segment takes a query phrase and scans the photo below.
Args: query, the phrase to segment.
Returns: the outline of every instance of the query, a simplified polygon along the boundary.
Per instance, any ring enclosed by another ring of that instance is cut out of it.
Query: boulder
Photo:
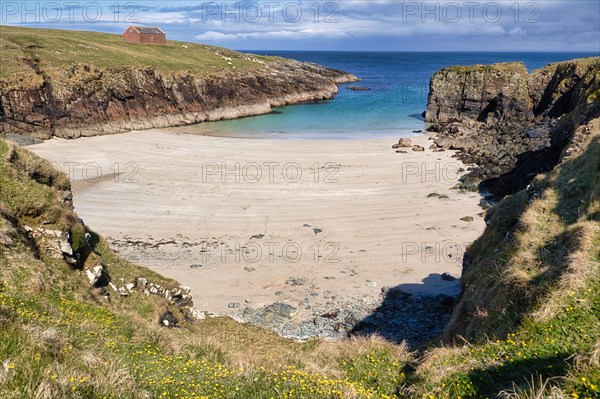
[[[392,146],[393,149],[402,148],[408,148],[412,147],[412,143],[410,139],[408,138],[401,138],[398,143]]]
[[[418,145],[414,145],[412,148],[413,151],[416,152],[424,152],[425,150],[426,149],[422,146]]]

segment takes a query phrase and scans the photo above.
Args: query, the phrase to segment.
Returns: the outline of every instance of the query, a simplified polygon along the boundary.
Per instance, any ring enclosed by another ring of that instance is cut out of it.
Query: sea
[[[424,130],[426,125],[421,115],[426,108],[430,77],[438,70],[454,65],[490,64],[500,62],[522,61],[530,71],[554,62],[600,55],[593,53],[558,52],[517,53],[485,52],[344,52],[300,51],[244,51],[256,54],[277,56],[315,63],[349,72],[361,78],[361,82],[341,85],[339,94],[332,100],[275,108],[271,114],[234,120],[205,123],[197,126],[204,134],[250,138],[272,138],[301,140],[336,139],[360,139],[378,137],[410,136],[415,131]],[[351,85],[358,85],[371,89],[367,91],[354,91],[347,88]]]

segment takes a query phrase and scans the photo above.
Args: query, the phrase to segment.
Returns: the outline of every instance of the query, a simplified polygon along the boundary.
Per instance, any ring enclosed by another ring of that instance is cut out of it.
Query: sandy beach
[[[323,305],[324,300],[376,297],[384,286],[401,288],[415,294],[459,294],[459,282],[441,279],[443,273],[460,277],[463,249],[484,230],[478,194],[452,190],[464,166],[452,156],[453,151],[431,152],[427,135],[412,137],[412,142],[426,147],[425,153],[407,148],[400,154],[391,148],[397,139],[291,141],[287,140],[223,138],[183,133],[184,129],[171,128],[73,140],[53,139],[28,148],[53,162],[71,176],[76,210],[90,228],[106,237],[114,248],[126,257],[191,287],[196,309],[215,312],[234,312],[245,306],[255,307],[279,301],[306,308]],[[472,222],[459,220],[467,216],[475,218]]]

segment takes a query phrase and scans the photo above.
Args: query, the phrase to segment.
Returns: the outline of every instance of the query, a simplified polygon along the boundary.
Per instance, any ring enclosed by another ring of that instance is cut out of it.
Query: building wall
[[[124,41],[129,42],[135,43],[139,43],[140,41],[139,33],[134,29],[130,28],[125,31],[125,32],[123,36],[124,37]]]
[[[140,43],[149,44],[167,45],[166,44],[166,40],[165,35],[151,34],[140,34]]]
[[[166,39],[165,35],[153,34],[141,34],[133,28],[128,28],[123,35],[124,41],[128,42],[137,43],[149,44],[166,45]]]

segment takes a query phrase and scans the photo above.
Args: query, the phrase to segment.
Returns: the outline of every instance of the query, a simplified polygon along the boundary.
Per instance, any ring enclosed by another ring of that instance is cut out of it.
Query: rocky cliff
[[[357,80],[353,75],[316,65],[289,60],[279,60],[251,71],[224,70],[209,74],[179,73],[159,71],[148,67],[129,67],[122,69],[100,68],[93,65],[77,63],[65,70],[52,69],[47,71],[39,63],[31,62],[30,66],[41,79],[37,85],[16,85],[8,79],[0,80],[0,133],[20,133],[34,138],[45,139],[55,136],[66,138],[117,133],[136,129],[159,128],[269,113],[273,107],[302,102],[330,99],[338,92],[337,84]]]
[[[435,146],[459,149],[462,157],[476,164],[471,173],[472,182],[488,179],[482,186],[505,198],[487,212],[486,219],[488,226],[483,235],[465,252],[461,282],[462,293],[443,336],[450,342],[465,339],[475,341],[503,337],[524,326],[561,319],[560,310],[569,297],[578,292],[590,293],[597,278],[600,262],[597,251],[600,240],[600,215],[598,211],[600,175],[600,58],[589,58],[549,65],[528,74],[522,64],[501,64],[488,66],[456,67],[440,71],[432,79],[427,115],[428,120],[435,123],[430,129],[439,132]]]
[[[478,165],[471,170],[466,186],[474,187],[474,184],[484,181],[483,187],[500,196],[513,193],[525,187],[538,172],[550,170],[558,162],[560,154],[574,131],[573,122],[564,117],[585,101],[593,101],[588,97],[584,98],[580,95],[599,82],[600,58],[596,57],[548,65],[529,74],[523,63],[505,63],[486,66],[452,67],[441,70],[432,77],[425,120],[434,124],[428,129],[439,134],[434,146],[460,150],[464,161]],[[591,109],[587,115],[592,118],[598,109]]]

